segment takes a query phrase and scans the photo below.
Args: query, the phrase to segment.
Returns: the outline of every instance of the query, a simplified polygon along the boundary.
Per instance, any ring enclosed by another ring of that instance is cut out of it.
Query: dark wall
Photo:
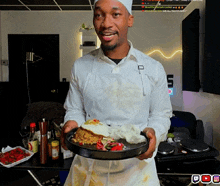
[[[16,108],[15,103],[16,102],[15,99],[19,97],[13,97],[14,95],[13,91],[16,91],[10,86],[9,82],[0,82],[0,108],[1,112],[0,116],[0,128],[1,126],[0,133],[0,148],[3,147],[7,147],[5,146],[10,145],[10,139],[15,138],[19,138],[19,132],[18,134],[19,128],[19,120],[15,115],[14,113],[20,112],[15,109]]]
[[[13,83],[9,82],[0,82],[0,108],[1,112],[0,116],[0,148],[11,144],[12,145],[13,140],[21,139],[19,132],[21,129],[21,125],[22,121],[26,114],[28,108],[26,103],[25,102],[23,103],[19,101],[21,98],[21,94],[16,91],[16,88],[20,88],[18,86]],[[45,95],[52,95],[50,96],[46,96],[41,100],[42,98],[43,97],[39,98],[39,101],[47,101],[62,103],[63,104],[65,100],[69,87],[69,83],[67,82],[60,82],[56,84],[53,84],[44,91],[49,93]],[[55,93],[51,93],[52,88],[57,91]],[[26,89],[24,89],[23,94],[26,94]]]
[[[199,9],[196,9],[182,21],[182,46],[183,50],[182,59],[182,90],[187,91],[193,91],[198,92],[200,88],[199,71],[199,21],[200,17],[199,13]]]
[[[5,133],[4,129],[8,130],[8,121],[7,123],[10,114],[9,113],[10,108],[9,107],[9,83],[5,82],[0,82],[0,106],[1,114],[0,114],[1,116],[0,127],[2,127],[1,131],[0,129],[0,136],[6,136],[4,135]]]
[[[220,29],[220,25],[219,27],[220,19],[220,13],[219,9],[220,5],[220,1],[214,1],[206,0],[205,22],[205,40],[204,53],[203,72],[204,70],[203,77],[203,91],[209,93],[220,94],[220,35],[219,37]]]

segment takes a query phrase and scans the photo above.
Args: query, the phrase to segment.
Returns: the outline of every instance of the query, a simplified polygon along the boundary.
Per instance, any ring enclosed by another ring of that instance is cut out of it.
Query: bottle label
[[[38,152],[38,140],[33,140],[35,141],[29,141],[28,144],[28,149],[33,152],[35,153]]]
[[[55,158],[59,156],[58,150],[56,149],[52,149],[52,157],[54,157]]]

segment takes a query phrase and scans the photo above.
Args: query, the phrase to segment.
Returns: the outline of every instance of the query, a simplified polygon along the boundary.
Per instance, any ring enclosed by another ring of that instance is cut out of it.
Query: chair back
[[[190,133],[191,138],[196,139],[196,132],[197,122],[196,117],[192,113],[184,111],[173,111],[174,116],[170,119],[171,121],[171,125],[169,133],[170,132],[175,131],[175,128],[182,127],[187,128]]]

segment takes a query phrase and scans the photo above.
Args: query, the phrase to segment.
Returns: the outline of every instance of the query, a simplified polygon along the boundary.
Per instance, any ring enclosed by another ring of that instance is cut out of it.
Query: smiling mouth
[[[116,32],[105,32],[107,33],[103,32],[99,31],[101,32],[99,32],[103,39],[107,41],[111,40],[113,37],[114,36],[118,33]]]

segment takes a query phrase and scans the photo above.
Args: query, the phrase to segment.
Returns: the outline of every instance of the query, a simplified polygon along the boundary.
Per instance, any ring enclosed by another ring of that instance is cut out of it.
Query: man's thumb
[[[73,127],[70,126],[66,126],[64,130],[64,133],[66,133],[70,132]]]

